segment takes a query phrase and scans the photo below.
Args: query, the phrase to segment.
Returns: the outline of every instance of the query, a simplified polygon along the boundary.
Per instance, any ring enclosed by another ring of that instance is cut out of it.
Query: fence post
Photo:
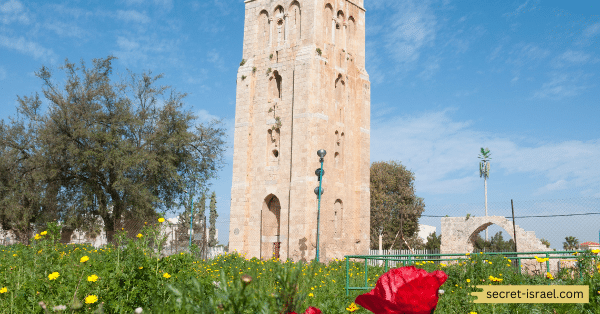
[[[364,280],[365,278],[365,283],[364,287],[367,287],[368,281],[368,267],[367,262],[368,258],[366,256],[365,258],[365,273]]]
[[[346,255],[346,296],[349,296],[349,259]]]

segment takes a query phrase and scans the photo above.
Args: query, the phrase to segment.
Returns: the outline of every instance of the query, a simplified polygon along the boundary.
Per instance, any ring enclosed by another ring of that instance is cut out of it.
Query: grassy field
[[[317,307],[325,313],[350,313],[347,309],[357,295],[368,291],[352,292],[349,297],[345,297],[345,261],[334,261],[327,263],[299,263],[268,260],[246,259],[238,254],[222,255],[210,260],[199,260],[192,254],[186,253],[160,258],[149,243],[160,243],[152,229],[145,229],[136,238],[128,239],[121,233],[117,239],[117,245],[99,249],[90,246],[54,244],[56,237],[51,231],[39,236],[29,246],[17,245],[2,248],[0,252],[0,313],[73,313],[134,313],[141,310],[145,313],[279,313],[284,309],[301,313],[309,306]],[[597,255],[590,252],[577,257],[585,271],[570,273],[566,270],[550,279],[543,275],[529,276],[518,274],[507,258],[473,254],[456,266],[427,262],[416,263],[416,267],[431,271],[440,269],[448,274],[448,281],[440,288],[446,292],[440,296],[436,313],[600,313],[600,273],[596,267]],[[589,285],[590,303],[584,304],[474,304],[470,295],[476,284],[495,285]],[[349,270],[351,285],[359,287],[364,279],[364,264],[351,262]],[[380,267],[369,267],[369,284],[374,285],[384,270]],[[353,313],[371,313],[360,308]]]

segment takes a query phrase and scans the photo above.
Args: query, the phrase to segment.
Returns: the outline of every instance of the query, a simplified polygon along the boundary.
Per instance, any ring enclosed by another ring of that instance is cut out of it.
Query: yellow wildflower
[[[83,256],[82,258],[81,256],[80,263],[83,263],[89,260],[89,257],[87,256]]]
[[[353,312],[359,309],[357,305],[353,302],[353,304],[352,302],[348,308],[346,308],[347,311],[352,312]]]
[[[600,249],[596,249],[592,250],[592,253],[596,254],[600,253]]]
[[[546,278],[547,278],[551,280],[553,280],[554,279],[551,273],[547,272],[546,274]]]
[[[313,293],[309,293],[308,296],[313,297],[314,297],[314,294]]]
[[[38,240],[42,237],[38,234],[36,234],[34,237],[35,240]]]
[[[47,233],[47,231],[44,231],[40,233],[41,236],[45,236]]]
[[[53,280],[57,279],[60,275],[58,272],[54,272],[49,275],[48,276],[49,280]]]
[[[166,220],[165,219],[161,217],[161,218],[158,219],[158,222],[162,223]]]
[[[98,297],[95,295],[88,295],[85,299],[85,303],[90,304],[92,304],[98,301]]]
[[[549,258],[540,258],[536,256],[535,255],[535,259],[540,263],[541,263],[545,262],[549,260]]]
[[[87,280],[91,282],[96,282],[98,278],[98,275],[97,277],[94,273],[93,275],[87,277]]]
[[[2,294],[8,292],[7,287],[2,287],[4,288],[0,289],[0,294]]]
[[[469,283],[470,283],[470,279],[466,279],[466,282]]]
[[[163,274],[164,279],[165,278],[169,278],[172,276],[166,272]]]
[[[138,233],[136,237],[138,238],[142,238],[144,236],[140,233]]]

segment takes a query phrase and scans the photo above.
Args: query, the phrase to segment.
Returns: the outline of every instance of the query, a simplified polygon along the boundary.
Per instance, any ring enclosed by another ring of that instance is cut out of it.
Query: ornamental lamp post
[[[318,177],[319,183],[319,187],[314,190],[315,193],[318,197],[318,203],[317,226],[317,230],[316,251],[316,261],[319,262],[319,244],[320,222],[320,206],[321,196],[325,190],[322,187],[322,178],[324,174],[323,165],[326,152],[323,148],[317,151],[317,155],[319,156],[321,165],[315,172]]]

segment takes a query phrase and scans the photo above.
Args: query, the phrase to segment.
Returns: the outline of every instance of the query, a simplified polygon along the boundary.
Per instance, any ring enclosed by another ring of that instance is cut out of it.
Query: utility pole
[[[491,160],[490,155],[490,150],[486,146],[485,150],[482,146],[481,152],[478,158],[482,159],[479,165],[480,177],[484,178],[485,201],[485,216],[488,217],[487,198],[487,178],[489,177],[490,165],[489,160]],[[486,227],[485,232],[485,241],[488,241],[488,231]]]

